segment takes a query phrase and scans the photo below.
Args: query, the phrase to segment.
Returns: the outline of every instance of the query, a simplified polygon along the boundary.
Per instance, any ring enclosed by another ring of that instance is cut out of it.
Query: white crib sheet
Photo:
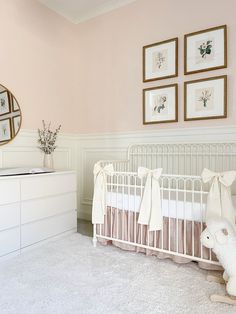
[[[204,221],[205,213],[205,205],[204,203],[201,205],[200,201],[195,200],[194,204],[190,201],[183,201],[183,196],[179,195],[178,202],[174,199],[168,200],[165,196],[162,200],[162,213],[164,217],[176,218],[180,219],[184,219],[192,221],[200,221],[198,222]],[[140,195],[131,195],[119,193],[111,192],[107,192],[107,206],[117,208],[123,210],[129,210],[133,212],[139,212],[139,210],[141,199]],[[236,216],[236,196],[232,196],[233,206],[234,204],[235,218]]]

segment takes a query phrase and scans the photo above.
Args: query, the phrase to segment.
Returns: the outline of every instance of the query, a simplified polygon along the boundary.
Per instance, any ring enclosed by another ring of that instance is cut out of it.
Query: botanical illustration
[[[161,94],[163,95],[155,95],[153,98],[153,108],[152,113],[153,115],[166,114],[168,113],[167,102],[168,98],[166,94]]]
[[[4,141],[12,139],[11,138],[10,123],[9,119],[5,120],[0,121],[0,142]]]
[[[0,93],[0,115],[2,115],[10,112],[8,97],[8,95],[6,91],[2,93]]]
[[[4,123],[2,126],[2,132],[5,137],[7,133],[7,127]]]
[[[13,102],[13,109],[14,111],[18,111],[19,110],[19,106],[14,96],[12,96]]]
[[[6,102],[4,98],[1,98],[0,101],[1,108],[5,108],[6,106]]]
[[[196,103],[196,111],[205,110],[209,110],[213,109],[214,91],[214,89],[212,88],[202,88],[204,89],[200,89],[196,90],[196,99],[195,97]]]
[[[167,66],[167,49],[163,50],[155,51],[153,54],[152,62],[153,60],[153,67],[152,65],[153,72],[157,72],[159,71],[166,70]]]
[[[198,48],[202,58],[206,58],[206,56],[211,54],[212,52],[212,40],[208,40],[208,41],[202,43],[199,48]]]
[[[17,116],[13,118],[14,123],[14,127],[15,135],[17,133],[20,127],[21,123],[21,116]]]
[[[214,45],[213,47],[214,42],[213,39],[208,39],[208,40],[196,42],[196,63],[201,63],[205,62],[212,61],[214,57]]]

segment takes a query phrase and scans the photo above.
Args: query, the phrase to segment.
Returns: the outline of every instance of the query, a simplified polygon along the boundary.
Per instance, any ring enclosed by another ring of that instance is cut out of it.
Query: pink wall
[[[0,0],[0,27],[1,31],[0,52],[0,83],[8,87],[15,95],[18,100],[23,112],[23,123],[22,127],[25,129],[34,129],[41,125],[41,119],[51,120],[56,124],[63,123],[63,130],[72,132],[76,130],[71,120],[73,116],[71,113],[76,106],[75,99],[76,84],[75,79],[76,71],[74,70],[76,62],[76,54],[75,43],[77,39],[75,36],[76,27],[48,9],[35,0]]]
[[[23,113],[23,129],[36,129],[41,123],[41,119],[52,120],[55,124],[62,123],[64,132],[79,132],[83,133],[106,132],[118,132],[180,127],[196,127],[218,125],[228,125],[236,123],[236,91],[233,73],[236,73],[236,20],[235,16],[236,0],[200,0],[196,1],[184,0],[138,0],[131,4],[78,25],[74,25],[45,7],[35,0],[0,0],[0,24],[1,30],[0,71],[1,77],[0,82],[9,88],[16,96],[21,106]],[[197,75],[183,76],[183,34],[222,24],[228,24],[228,69],[208,72]],[[183,81],[228,73],[229,83],[228,111],[229,119],[189,122],[183,122]],[[142,46],[177,36],[179,37],[179,78],[150,83],[142,84]],[[179,82],[179,123],[161,124],[146,126],[142,126],[142,88],[168,84],[173,82]]]
[[[78,49],[80,58],[79,71],[79,82],[78,105],[76,109],[78,114],[78,132],[106,132],[144,130],[183,127],[195,127],[219,125],[233,125],[236,121],[236,83],[233,75],[236,71],[236,20],[235,16],[236,6],[236,0],[221,1],[217,0],[200,0],[196,1],[184,0],[137,0],[136,2],[86,22],[78,26]],[[201,74],[183,76],[183,34],[227,23],[228,29],[228,69],[217,71],[206,72]],[[228,119],[188,122],[183,122],[183,81],[219,75],[228,74]],[[142,84],[142,46],[174,37],[179,37],[179,77],[175,79],[170,79]],[[179,123],[159,124],[146,126],[142,126],[142,88],[168,84],[174,82],[179,82]]]

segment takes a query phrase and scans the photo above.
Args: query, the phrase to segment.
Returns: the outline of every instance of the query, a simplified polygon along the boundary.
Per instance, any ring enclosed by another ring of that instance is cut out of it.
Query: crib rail
[[[234,142],[222,143],[164,143],[142,144],[138,144],[130,145],[128,149],[129,171],[136,171],[139,166],[143,166],[152,169],[161,167],[165,173],[171,174],[200,175],[203,168],[209,168],[214,171],[218,172],[235,169],[236,161],[236,143]]]
[[[127,160],[101,160],[97,162],[102,168],[105,166],[109,164],[112,164],[114,168],[115,171],[120,172],[125,172],[129,170],[129,161]]]
[[[200,242],[200,235],[205,226],[204,220],[208,190],[207,186],[203,184],[200,176],[181,175],[165,174],[160,177],[161,201],[163,213],[163,229],[159,231],[149,231],[147,226],[138,224],[139,207],[143,193],[145,181],[139,178],[136,172],[124,172],[115,171],[114,175],[107,178],[107,212],[104,219],[104,224],[94,225],[94,236],[93,240],[95,244],[97,239],[102,240],[110,241],[126,248],[132,248],[136,250],[148,250],[151,252],[164,253],[172,256],[219,265],[214,255],[211,251],[203,247]]]

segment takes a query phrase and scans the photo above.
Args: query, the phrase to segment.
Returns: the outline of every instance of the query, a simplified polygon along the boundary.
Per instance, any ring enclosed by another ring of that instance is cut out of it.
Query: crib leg
[[[93,227],[93,241],[92,239],[93,243],[93,247],[96,247],[97,245],[96,229],[96,224],[94,224]]]
[[[223,295],[211,295],[210,298],[211,301],[214,302],[225,303],[231,305],[236,305],[236,297],[227,295],[221,296]]]
[[[221,284],[225,284],[225,281],[221,275],[207,275],[207,281],[212,282],[218,283]]]
[[[96,247],[97,245],[97,238],[95,237],[94,236],[92,242],[93,240],[93,247]]]

